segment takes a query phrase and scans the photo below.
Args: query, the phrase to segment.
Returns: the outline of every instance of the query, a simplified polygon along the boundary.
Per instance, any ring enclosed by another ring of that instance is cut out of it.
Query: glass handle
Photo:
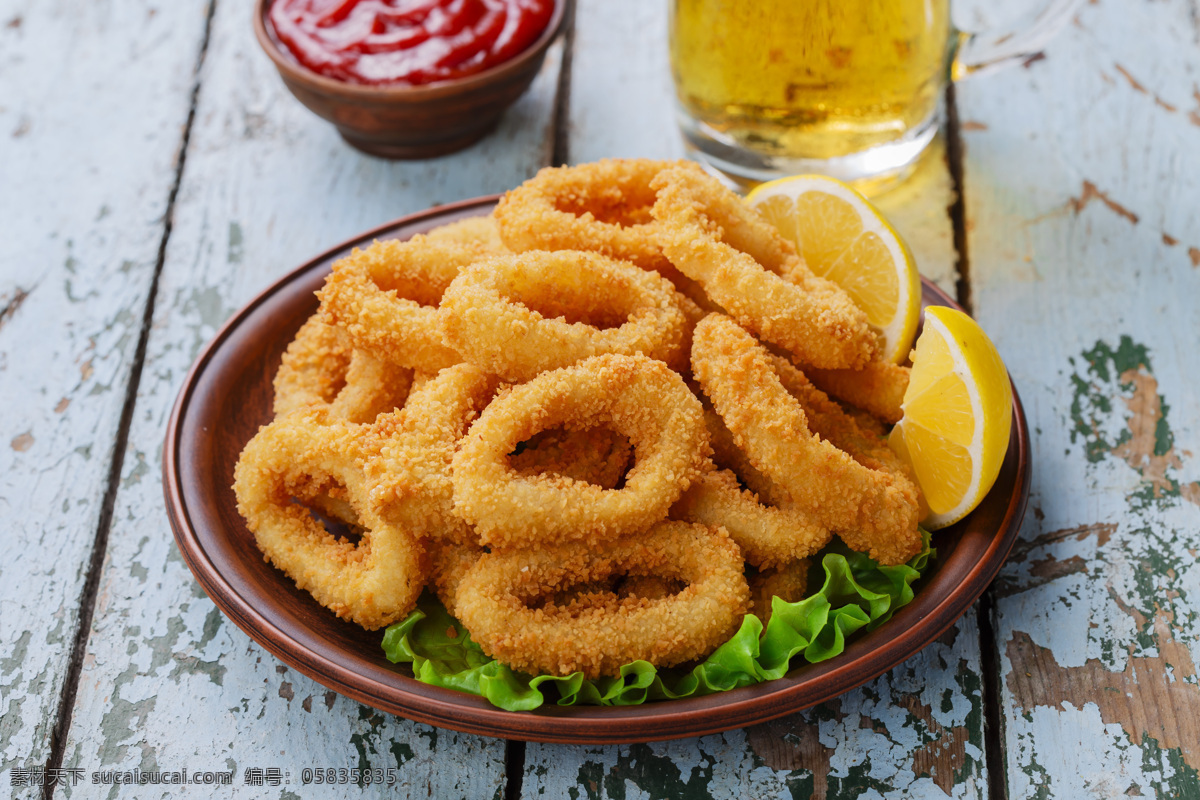
[[[950,66],[950,79],[956,82],[970,76],[985,74],[1026,60],[1040,53],[1053,37],[1071,18],[1084,0],[1052,0],[1036,14],[999,29],[975,33],[955,31],[954,56]]]

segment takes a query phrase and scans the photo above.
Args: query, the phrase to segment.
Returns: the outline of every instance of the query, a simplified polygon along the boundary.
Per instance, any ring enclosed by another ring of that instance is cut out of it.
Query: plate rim
[[[494,206],[501,195],[489,195],[434,207],[401,217],[354,236],[308,260],[270,284],[232,315],[198,354],[183,381],[169,417],[164,441],[162,480],[167,513],[177,545],[191,573],[220,611],[248,636],[291,667],[340,694],[386,712],[465,733],[527,741],[587,744],[640,743],[709,734],[765,722],[820,704],[868,682],[916,654],[957,622],[993,581],[1017,540],[1029,497],[1031,474],[1029,430],[1015,385],[1010,449],[1016,447],[1014,488],[997,531],[982,556],[950,592],[904,631],[891,631],[882,648],[876,647],[848,659],[846,653],[825,662],[801,667],[807,674],[802,682],[793,676],[703,697],[622,707],[579,706],[561,707],[551,704],[530,712],[512,712],[497,708],[477,696],[429,685],[396,671],[398,686],[381,683],[303,647],[240,596],[209,557],[193,526],[180,470],[183,424],[201,376],[234,332],[253,312],[293,282],[323,263],[370,239],[409,227]],[[961,310],[959,304],[922,276],[923,294],[930,291],[941,303]],[[851,643],[846,650],[861,650],[870,633]],[[812,673],[821,679],[822,691],[811,693]]]

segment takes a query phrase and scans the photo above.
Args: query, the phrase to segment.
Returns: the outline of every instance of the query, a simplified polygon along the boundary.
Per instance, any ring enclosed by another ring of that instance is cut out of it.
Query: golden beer
[[[726,145],[758,153],[769,159],[835,159],[901,140],[923,126],[932,137],[942,87],[945,83],[951,34],[947,0],[671,0],[670,53],[678,99],[685,117],[685,136],[696,146],[688,127]]]

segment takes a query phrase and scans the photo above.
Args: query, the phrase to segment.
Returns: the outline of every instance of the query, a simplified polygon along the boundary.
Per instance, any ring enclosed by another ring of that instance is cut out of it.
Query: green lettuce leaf
[[[711,694],[779,678],[798,665],[823,661],[843,653],[847,639],[861,629],[874,630],[914,597],[913,585],[935,557],[928,532],[922,530],[924,549],[905,565],[884,566],[837,543],[826,548],[810,574],[810,587],[820,582],[820,590],[793,604],[774,597],[769,622],[765,628],[755,615],[747,615],[738,631],[703,661],[690,668],[658,669],[644,660],[622,665],[619,676],[588,680],[579,672],[563,677],[520,673],[488,656],[432,594],[424,593],[410,617],[387,628],[382,643],[387,658],[394,663],[410,663],[415,677],[424,683],[480,695],[496,706],[509,711],[532,710],[551,700],[561,705],[637,705],[649,700],[666,700]]]

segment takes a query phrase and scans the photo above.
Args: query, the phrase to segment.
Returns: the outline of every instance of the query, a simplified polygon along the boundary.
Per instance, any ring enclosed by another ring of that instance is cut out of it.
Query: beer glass
[[[870,182],[876,189],[904,178],[935,135],[943,115],[942,100],[947,82],[1018,62],[1038,53],[1078,6],[1081,0],[1051,0],[1037,16],[1008,29],[979,34],[959,32],[950,22],[949,0],[669,0],[670,57],[682,134],[690,154],[744,186],[798,173],[821,173],[847,181]]]

